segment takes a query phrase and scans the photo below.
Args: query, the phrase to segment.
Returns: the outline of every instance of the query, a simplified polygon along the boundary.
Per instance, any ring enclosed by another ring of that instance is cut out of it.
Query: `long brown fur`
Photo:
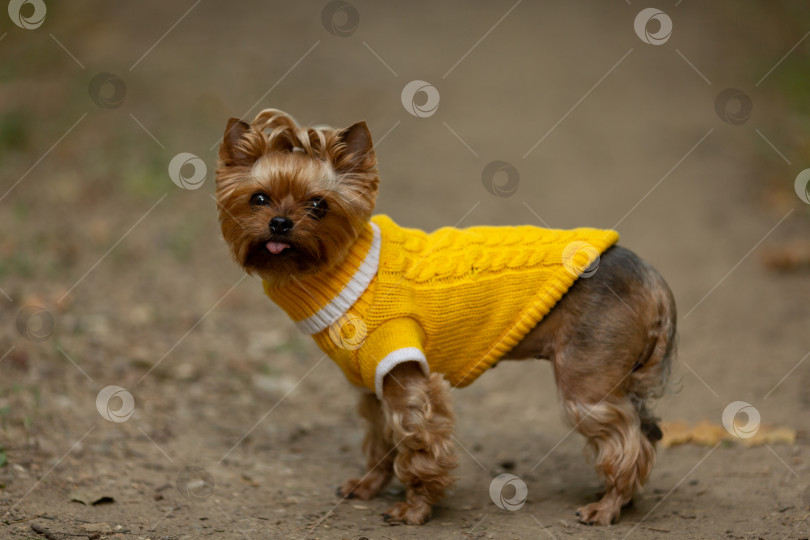
[[[536,357],[553,361],[558,390],[566,417],[585,438],[597,473],[605,480],[605,493],[601,500],[580,508],[577,513],[580,520],[590,524],[609,524],[618,519],[621,510],[643,486],[654,464],[656,442],[662,437],[656,419],[649,411],[649,401],[661,396],[665,389],[676,344],[676,310],[672,294],[661,276],[632,252],[616,245],[602,255],[598,269],[591,277],[579,279],[546,318],[509,353],[510,358]]]
[[[577,515],[583,523],[606,525],[618,519],[622,508],[641,490],[654,464],[656,443],[662,435],[648,404],[664,392],[676,341],[675,304],[669,288],[658,273],[629,250],[617,245],[603,253],[598,270],[589,277],[580,277],[550,313],[506,356],[513,359],[538,358],[551,360],[565,416],[585,438],[596,470],[606,483],[603,498],[578,509]],[[379,181],[370,133],[362,121],[345,129],[299,127],[291,117],[276,109],[263,110],[250,125],[233,117],[228,124],[220,150],[216,193],[223,235],[238,265],[277,285],[297,276],[321,272],[340,262],[373,212]],[[366,475],[343,482],[337,493],[343,497],[373,498],[395,475],[406,487],[406,498],[383,513],[387,521],[421,525],[431,516],[431,509],[453,483],[452,470],[457,466],[452,437],[454,423],[449,386],[440,374],[425,375],[414,362],[397,365],[384,379],[382,402],[369,392],[362,395],[359,411],[369,424],[363,446],[367,464]],[[279,236],[267,226],[276,216],[289,218],[296,226]],[[282,257],[268,255],[264,244],[282,241],[292,246]],[[328,203],[328,212],[318,218],[307,207],[315,197]],[[250,206],[251,197],[258,192],[267,195],[273,203],[260,207]],[[533,283],[526,283],[527,292],[533,291]]]
[[[325,270],[342,260],[364,224],[370,218],[376,197],[378,182],[376,161],[367,127],[362,122],[343,130],[327,128],[299,128],[291,117],[280,111],[268,109],[261,112],[251,125],[232,117],[229,122],[219,152],[216,193],[223,235],[237,263],[249,273],[256,273],[266,281],[281,282],[293,276]],[[297,223],[289,239],[298,251],[295,257],[276,258],[270,266],[268,258],[261,258],[262,247],[270,239],[267,224],[275,216],[285,216]],[[310,218],[303,203],[314,197],[321,197],[329,204],[329,212],[324,220],[317,221]],[[253,210],[249,204],[250,197],[259,190],[265,192],[276,202],[275,206]]]
[[[454,420],[451,404],[449,384],[437,373],[425,376],[418,364],[411,362],[397,365],[385,378],[382,404],[373,394],[365,394],[361,399],[360,412],[370,422],[363,448],[367,458],[367,473],[363,478],[349,480],[340,487],[339,494],[346,497],[372,498],[389,482],[393,473],[406,487],[406,501],[395,504],[383,514],[386,521],[422,524],[430,517],[432,505],[443,498],[447,489],[453,485],[452,470],[458,465],[452,440]]]

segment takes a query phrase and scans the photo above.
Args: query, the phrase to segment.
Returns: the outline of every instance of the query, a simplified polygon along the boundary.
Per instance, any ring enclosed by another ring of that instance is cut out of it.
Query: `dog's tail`
[[[655,269],[647,265],[648,278],[651,282],[657,314],[654,324],[650,326],[648,346],[637,361],[629,378],[628,394],[638,413],[641,421],[641,431],[653,444],[662,438],[662,433],[658,424],[659,420],[647,408],[648,400],[660,398],[668,387],[671,365],[676,353],[677,345],[677,313],[673,294],[664,280]]]

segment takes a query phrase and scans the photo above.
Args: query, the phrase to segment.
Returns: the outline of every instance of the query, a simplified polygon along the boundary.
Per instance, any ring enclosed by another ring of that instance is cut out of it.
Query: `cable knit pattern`
[[[399,227],[388,216],[378,215],[371,220],[379,227],[382,239],[377,273],[357,299],[356,290],[348,296],[356,299],[344,318],[329,316],[336,323],[312,335],[318,345],[338,363],[351,382],[381,393],[375,382],[383,379],[376,367],[383,359],[401,349],[422,351],[431,371],[440,372],[455,386],[466,386],[513,348],[552,308],[594,258],[616,242],[619,236],[615,231],[584,228],[569,230],[543,229],[529,226],[501,227],[443,228],[431,233]],[[266,288],[268,295],[296,321],[307,320],[330,304],[345,306],[344,296],[354,289],[345,289],[368,257],[372,244],[372,224],[357,240],[345,262],[324,275],[293,282],[283,288]],[[403,321],[391,327],[391,321]]]

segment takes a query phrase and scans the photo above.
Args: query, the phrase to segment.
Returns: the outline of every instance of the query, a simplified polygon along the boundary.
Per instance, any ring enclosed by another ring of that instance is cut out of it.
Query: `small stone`
[[[111,526],[106,523],[90,523],[88,524],[84,524],[80,527],[85,531],[90,532],[111,533],[113,530]]]
[[[275,377],[258,374],[253,376],[252,381],[254,388],[269,394],[278,395],[286,395],[292,391],[296,385],[296,381],[287,376]]]
[[[177,379],[182,380],[189,380],[195,377],[195,370],[194,366],[190,363],[183,363],[176,367],[174,375]]]

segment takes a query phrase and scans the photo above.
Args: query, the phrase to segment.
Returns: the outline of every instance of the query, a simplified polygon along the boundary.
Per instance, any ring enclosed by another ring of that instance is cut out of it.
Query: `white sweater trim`
[[[376,367],[375,374],[375,392],[379,400],[383,400],[383,384],[384,378],[393,368],[402,363],[407,362],[414,361],[418,362],[422,370],[427,377],[431,373],[424,353],[419,349],[415,347],[407,347],[393,351],[383,358]]]
[[[295,323],[301,332],[310,335],[314,335],[324,330],[344,315],[366,290],[376,274],[378,269],[381,244],[381,231],[375,223],[371,223],[373,234],[372,243],[366,256],[349,282],[330,302],[313,315]]]

